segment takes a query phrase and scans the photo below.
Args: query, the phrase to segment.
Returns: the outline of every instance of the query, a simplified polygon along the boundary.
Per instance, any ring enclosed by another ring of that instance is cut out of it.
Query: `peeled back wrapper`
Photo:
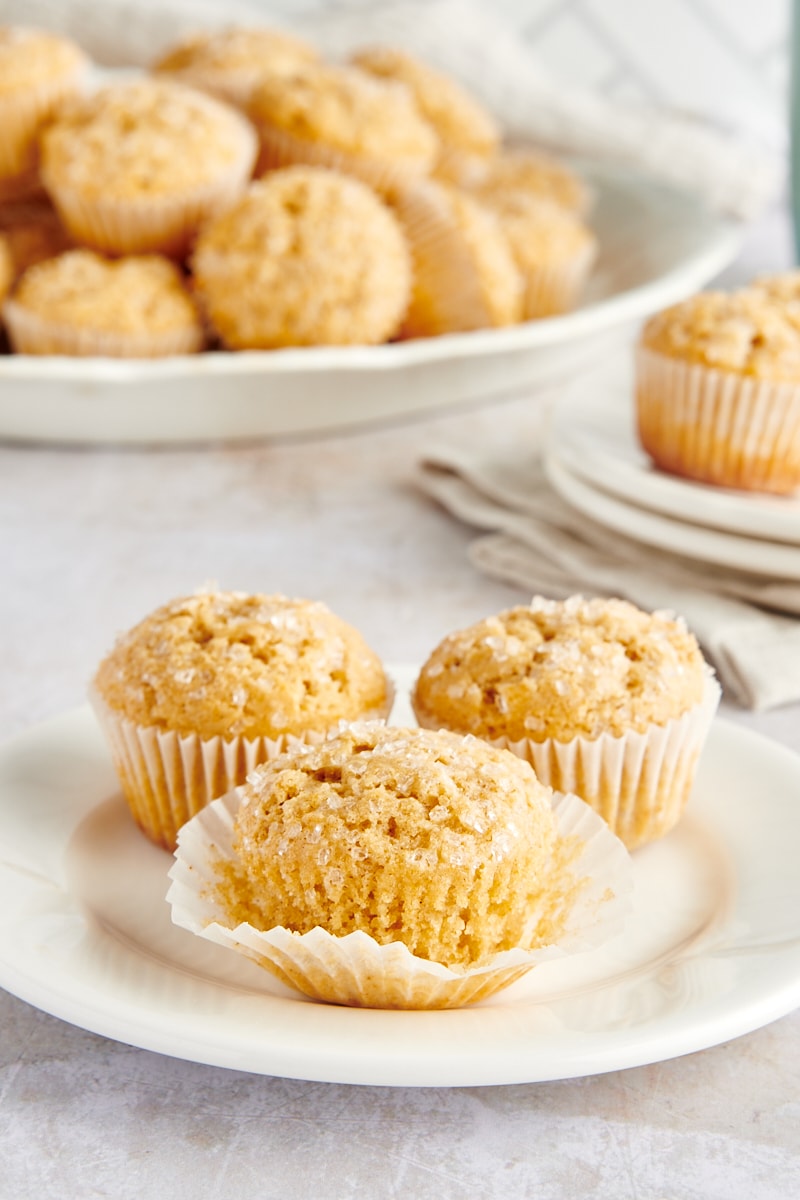
[[[587,805],[573,795],[554,794],[553,810],[560,843],[574,848],[558,881],[557,905],[562,932],[557,942],[531,950],[521,948],[504,951],[472,969],[455,969],[414,956],[400,941],[382,945],[361,931],[337,938],[319,927],[301,935],[279,926],[264,932],[247,923],[232,925],[218,896],[220,867],[235,860],[232,844],[234,819],[242,801],[241,789],[236,789],[212,803],[181,829],[167,898],[175,925],[245,955],[287,984],[313,999],[350,1006],[398,1009],[454,1008],[486,998],[520,978],[539,963],[597,948],[621,932],[630,909],[633,883],[630,858],[619,840]]]

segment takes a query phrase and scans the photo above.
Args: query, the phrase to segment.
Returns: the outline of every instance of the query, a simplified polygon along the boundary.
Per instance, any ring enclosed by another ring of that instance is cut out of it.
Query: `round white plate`
[[[443,1012],[400,1012],[350,1009],[314,1003],[285,988],[252,963],[171,925],[165,898],[171,857],[146,841],[128,817],[91,712],[84,707],[33,729],[0,751],[0,819],[4,833],[0,875],[0,985],[42,1009],[99,1034],[172,1056],[253,1072],[313,1080],[380,1085],[445,1086],[530,1082],[592,1074],[662,1060],[719,1043],[777,1019],[800,1004],[800,876],[796,863],[800,826],[800,757],[749,731],[718,721],[712,730],[689,811],[672,835],[634,854],[634,913],[625,932],[601,950],[545,965],[479,1007]],[[411,720],[406,695],[416,671],[397,667],[398,721]]]
[[[563,499],[596,522],[650,546],[675,553],[713,565],[733,568],[749,574],[788,581],[800,581],[800,547],[738,535],[676,520],[642,508],[611,495],[574,473],[552,453],[546,453],[544,461],[545,473],[553,486]]]
[[[550,451],[561,464],[593,485],[641,508],[650,509],[696,525],[800,546],[800,496],[780,497],[716,488],[669,475],[656,469],[640,445],[635,430],[632,372],[628,369],[606,373],[575,384],[553,412],[548,443]]]
[[[268,352],[214,353],[155,361],[50,358],[7,355],[0,357],[0,438],[83,443],[172,443],[314,432],[409,416],[542,387],[565,377],[581,363],[607,349],[610,335],[702,286],[734,258],[741,241],[740,225],[709,213],[699,200],[627,169],[580,165],[598,196],[592,219],[601,251],[581,308],[570,314],[507,328],[372,347],[307,348]]]

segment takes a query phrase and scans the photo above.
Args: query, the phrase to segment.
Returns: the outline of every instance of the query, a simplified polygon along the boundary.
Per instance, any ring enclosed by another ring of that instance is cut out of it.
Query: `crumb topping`
[[[249,777],[236,821],[234,847],[241,871],[237,886],[223,889],[236,917],[265,930],[280,925],[302,934],[319,924],[336,937],[361,929],[382,944],[402,940],[414,954],[450,965],[471,965],[490,955],[518,945],[535,945],[546,892],[553,887],[555,835],[550,790],[539,783],[527,762],[472,738],[358,722],[316,747],[283,756],[259,767]]]
[[[286,74],[318,58],[317,52],[311,45],[290,34],[272,29],[235,27],[221,30],[199,32],[184,39],[165,53],[156,63],[154,69],[160,72],[180,72],[197,68],[213,72],[248,71]]]
[[[44,30],[14,26],[10,27],[0,27],[0,97],[17,89],[43,82],[49,83],[60,77],[80,74],[88,67],[88,61],[78,46],[71,41]]]
[[[632,729],[641,733],[652,723],[662,724],[681,715],[703,698],[704,662],[696,641],[681,622],[661,613],[647,613],[620,599],[590,599],[575,596],[562,603],[535,597],[530,606],[517,606],[450,635],[431,653],[416,682],[413,701],[421,721],[439,721],[447,728],[493,738],[567,741],[579,734],[593,739],[606,731],[617,736]]]
[[[202,230],[193,260],[197,283],[214,324],[225,341],[233,347],[265,347],[293,345],[378,343],[393,335],[406,309],[411,283],[410,256],[401,230],[393,214],[365,184],[330,171],[301,166],[272,172],[250,187],[241,199]]]
[[[170,80],[149,78],[110,87],[61,111],[41,139],[41,170],[48,186],[78,189],[86,197],[137,199],[171,194],[218,180],[219,175],[253,162],[257,143],[252,129],[239,113],[211,97]]]
[[[642,343],[645,347],[665,355],[724,370],[730,370],[753,376],[800,381],[800,313],[797,305],[784,303],[779,293],[790,288],[787,276],[784,283],[774,282],[729,293],[718,291],[703,292],[652,317],[643,328]]]
[[[333,728],[339,720],[385,714],[390,700],[387,680],[380,661],[358,632],[320,603],[281,596],[235,592],[202,592],[166,604],[121,637],[97,670],[95,685],[108,706],[137,724],[204,737],[269,736]]]
[[[17,304],[50,320],[107,331],[138,333],[199,328],[199,316],[178,268],[167,260],[155,255],[108,260],[89,250],[71,250],[33,266],[22,276],[14,296]]]
[[[375,78],[355,68],[320,65],[299,70],[287,78],[265,78],[252,96],[248,112],[257,126],[274,127],[307,141],[325,143],[341,151],[418,173],[425,173],[431,168],[438,151],[438,139],[430,126],[419,113],[412,97],[404,86]]]
[[[524,149],[504,149],[486,162],[480,175],[474,182],[472,190],[486,203],[496,203],[511,194],[548,199],[580,215],[587,213],[590,203],[589,190],[581,177],[563,163],[541,152]]]
[[[548,265],[574,260],[576,256],[591,251],[595,244],[594,235],[574,213],[549,200],[512,191],[504,194],[495,193],[483,200],[497,215],[510,244],[512,253],[520,269],[525,271]]]

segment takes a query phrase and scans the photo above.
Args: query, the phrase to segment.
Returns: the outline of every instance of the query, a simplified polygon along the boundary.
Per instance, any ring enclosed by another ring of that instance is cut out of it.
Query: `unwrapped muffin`
[[[109,260],[87,250],[73,250],[44,261],[26,271],[3,312],[13,349],[26,354],[151,358],[199,352],[205,343],[203,324],[179,270],[171,261],[155,255]]]
[[[227,592],[202,592],[164,605],[122,636],[96,672],[91,691],[94,707],[110,743],[115,766],[134,817],[150,839],[173,849],[178,827],[213,798],[241,783],[251,768],[298,740],[319,738],[345,720],[387,716],[393,692],[379,660],[356,631],[320,603],[281,596]]]
[[[260,171],[298,164],[326,167],[357,176],[382,192],[429,174],[440,148],[435,132],[419,112],[409,91],[402,85],[375,78],[353,67],[318,65],[299,70],[289,77],[264,79],[254,92],[247,110],[261,137]]]
[[[316,998],[340,1003],[387,1007],[446,1007],[485,997],[526,972],[546,950],[567,949],[577,933],[592,942],[602,935],[611,893],[620,901],[627,890],[627,856],[602,823],[574,797],[556,799],[522,760],[470,737],[357,723],[315,747],[302,747],[255,770],[238,794],[219,800],[182,831],[170,897],[176,922],[249,955],[287,983]]]
[[[781,295],[777,283],[732,292],[708,292],[699,294],[652,317],[644,327],[636,357],[636,411],[640,442],[658,468],[711,485],[786,494],[800,486],[800,320]]]
[[[719,699],[719,688],[706,665],[695,640],[682,623],[660,613],[649,614],[624,601],[573,597],[561,603],[536,597],[529,606],[517,606],[444,638],[422,667],[411,699],[420,725],[472,734],[509,749],[530,761],[540,779],[561,791],[574,791],[599,812],[629,849],[660,837],[677,823],[689,798],[699,755]]]
[[[249,179],[257,151],[257,139],[251,126],[239,112],[207,95],[167,79],[147,78],[108,87],[63,111],[46,130],[41,139],[41,176],[68,231],[79,241],[95,249],[112,254],[163,253],[180,258],[185,253],[202,222],[234,200]]]
[[[267,75],[285,77],[304,65],[316,61],[317,53],[312,46],[291,34],[267,28],[229,28],[200,32],[183,39],[160,57],[153,68],[155,72],[208,91],[240,107],[245,107],[258,83]]]
[[[396,332],[408,306],[411,284],[411,259],[401,229],[392,213],[365,184],[334,172],[316,168],[298,167],[273,172],[253,185],[239,201],[203,229],[193,259],[195,282],[211,321],[226,345],[234,349],[316,345],[376,344],[387,340]]]
[[[38,185],[36,143],[40,130],[65,101],[79,92],[88,68],[88,60],[78,46],[68,39],[44,30],[20,27],[0,27],[0,199],[13,198],[35,191]]]

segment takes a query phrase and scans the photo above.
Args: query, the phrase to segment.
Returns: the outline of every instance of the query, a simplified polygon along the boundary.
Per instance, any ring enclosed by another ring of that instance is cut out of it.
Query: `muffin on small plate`
[[[0,28],[0,199],[13,199],[38,189],[36,144],[38,135],[43,126],[66,100],[79,93],[89,66],[88,59],[73,41],[44,30],[12,26]]]
[[[176,600],[161,607],[120,638],[98,668],[89,694],[108,742],[125,797],[139,826],[152,841],[174,850],[178,828],[209,801],[243,782],[253,767],[298,741],[319,740],[342,721],[387,717],[394,695],[381,663],[358,632],[320,603],[274,595],[207,591]]]
[[[27,269],[2,311],[12,346],[17,352],[38,355],[98,356],[126,358],[151,358],[194,353],[204,348],[205,336],[202,321],[178,268],[171,261],[155,255],[109,260],[87,250],[72,250]]]
[[[591,207],[592,196],[591,189],[579,173],[566,164],[541,151],[528,148],[504,147],[484,163],[480,172],[473,175],[469,183],[476,195],[485,202],[500,201],[512,195],[530,196],[551,201],[584,218]]]
[[[392,80],[404,84],[409,88],[420,111],[438,135],[440,146],[435,171],[456,184],[478,172],[497,150],[500,140],[497,124],[487,110],[452,78],[402,51],[382,46],[361,48],[353,57],[353,64],[377,78]]]
[[[68,231],[80,242],[94,249],[111,254],[163,253],[177,258],[185,254],[201,223],[234,200],[249,180],[257,150],[256,133],[239,112],[209,96],[167,79],[146,78],[110,86],[61,112],[41,138],[41,176]]]
[[[800,484],[800,324],[791,304],[778,294],[778,283],[729,292],[703,292],[652,317],[644,326],[636,358],[636,415],[640,443],[656,465],[667,472],[717,486],[781,494],[792,493]]]
[[[244,787],[214,802],[181,830],[169,896],[175,923],[248,956],[289,985],[314,998],[341,1004],[389,1008],[444,1008],[479,1000],[510,984],[543,959],[597,946],[620,929],[631,885],[629,857],[601,820],[574,796],[557,796],[538,782],[528,763],[473,738],[358,722],[315,747],[301,747],[255,770]]]
[[[382,192],[430,174],[438,155],[439,142],[435,132],[419,112],[409,91],[402,85],[374,77],[354,67],[321,65],[309,66],[288,77],[266,77],[255,90],[247,111],[262,138],[258,172],[298,164],[326,167],[356,176]]]
[[[374,192],[358,180],[320,168],[297,167],[274,171],[251,186],[238,202],[206,226],[199,237],[193,259],[195,283],[210,320],[225,344],[234,349],[319,345],[375,344],[388,340],[397,330],[408,306],[411,286],[411,259],[403,234],[394,216]]]
[[[210,92],[238,107],[246,107],[256,86],[265,75],[286,76],[303,66],[316,61],[318,57],[316,50],[301,39],[282,31],[263,28],[233,28],[204,31],[185,38],[167,50],[154,64],[153,71]]]
[[[694,639],[681,622],[660,613],[649,614],[620,599],[584,599],[578,595],[562,602],[535,597],[530,605],[514,607],[446,637],[426,660],[416,681],[411,704],[421,726],[445,729],[484,738],[529,760],[540,780],[558,790],[574,792],[594,808],[629,849],[663,836],[679,821],[689,797],[699,756],[721,693]]]

